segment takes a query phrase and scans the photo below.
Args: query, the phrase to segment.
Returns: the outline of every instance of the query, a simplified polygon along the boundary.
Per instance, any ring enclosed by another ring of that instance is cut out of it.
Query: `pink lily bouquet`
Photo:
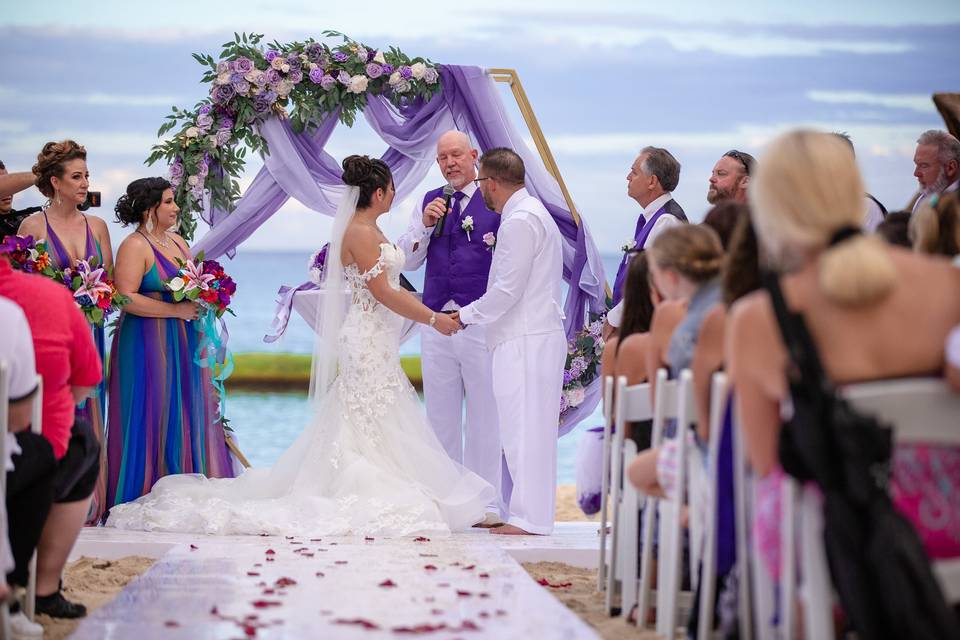
[[[172,293],[175,301],[179,302],[185,300],[196,302],[220,319],[225,313],[236,314],[229,307],[232,297],[236,291],[236,285],[233,279],[226,274],[222,266],[216,260],[204,260],[202,251],[192,260],[177,260],[180,267],[178,274],[163,283]]]
[[[88,260],[78,259],[74,265],[62,271],[61,280],[72,291],[74,300],[90,324],[101,327],[109,316],[130,301],[129,297],[123,295],[118,292],[112,280],[107,277],[105,269],[99,265],[97,258],[92,257]]]

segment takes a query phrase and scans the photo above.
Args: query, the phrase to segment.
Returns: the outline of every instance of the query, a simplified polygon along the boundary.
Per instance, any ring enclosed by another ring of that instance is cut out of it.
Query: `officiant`
[[[453,130],[442,134],[437,143],[437,162],[447,185],[427,192],[420,207],[414,212],[408,229],[397,242],[407,256],[405,270],[416,270],[426,263],[422,303],[437,312],[454,312],[478,299],[485,293],[501,216],[487,208],[473,180],[477,177],[476,164],[478,153],[465,133]],[[501,491],[501,442],[495,401],[492,388],[491,355],[487,348],[484,326],[471,326],[450,337],[434,331],[421,332],[423,390],[428,420],[450,457],[482,477],[495,487],[497,497]],[[481,526],[502,525],[502,505],[498,502],[489,505],[487,515]]]

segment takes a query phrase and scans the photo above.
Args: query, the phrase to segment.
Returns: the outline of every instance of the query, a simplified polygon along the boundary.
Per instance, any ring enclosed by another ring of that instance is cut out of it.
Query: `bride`
[[[484,519],[486,505],[493,499],[493,487],[449,458],[426,421],[416,393],[399,365],[399,339],[403,318],[414,319],[448,336],[461,326],[448,315],[434,313],[398,285],[404,253],[388,241],[375,223],[390,208],[394,195],[392,175],[385,162],[363,156],[350,156],[343,161],[343,180],[349,187],[335,217],[324,277],[325,292],[311,382],[311,399],[314,403],[314,420],[270,469],[249,469],[236,479],[212,479],[196,474],[164,476],[147,495],[112,508],[106,526],[127,529],[226,534],[325,535],[354,534],[405,535],[463,530]]]

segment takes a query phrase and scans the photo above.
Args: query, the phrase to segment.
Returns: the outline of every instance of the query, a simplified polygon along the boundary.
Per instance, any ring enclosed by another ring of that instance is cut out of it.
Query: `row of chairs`
[[[0,360],[0,499],[6,500],[6,472],[2,466],[7,457],[6,439],[3,435],[8,431],[9,411],[9,366],[6,361]],[[23,605],[24,614],[33,622],[35,614],[36,576],[36,552],[29,562],[29,578]],[[32,398],[31,427],[33,433],[40,434],[42,423],[42,378],[37,374],[36,381],[36,390]],[[0,637],[9,637],[9,630],[8,609],[4,602],[0,604]],[[5,578],[0,574],[0,580]]]
[[[638,627],[645,628],[654,598],[656,602],[656,633],[672,639],[678,631],[682,601],[696,592],[698,580],[702,580],[698,617],[698,637],[703,640],[713,637],[717,541],[717,512],[716,477],[720,440],[729,389],[725,373],[715,373],[711,382],[710,433],[705,468],[701,456],[689,453],[685,428],[676,428],[678,500],[661,500],[640,494],[626,478],[626,468],[637,454],[635,443],[623,437],[626,423],[652,419],[652,447],[664,444],[664,426],[672,419],[678,426],[694,423],[693,379],[690,370],[671,381],[662,368],[656,374],[655,396],[651,402],[650,384],[628,386],[625,377],[604,379],[604,454],[598,589],[606,591],[605,600],[610,616],[629,615],[635,608]],[[781,509],[782,563],[779,585],[775,585],[759,561],[750,561],[753,487],[738,429],[733,430],[735,520],[737,535],[739,625],[741,638],[796,638],[798,627],[795,606],[777,606],[777,591],[783,604],[802,600],[804,637],[812,638],[832,637],[833,593],[823,544],[821,507],[816,492],[789,479],[783,484]],[[896,443],[960,446],[960,395],[951,392],[942,380],[925,378],[874,382],[848,386],[841,391],[858,409],[874,414],[895,427]],[[960,560],[936,562],[934,566],[949,602],[960,602]],[[681,593],[683,536],[681,517],[683,504],[688,504],[691,593]],[[657,589],[651,588],[654,566],[657,573]],[[654,527],[658,528],[657,547],[654,551]],[[695,475],[708,474],[702,483]]]

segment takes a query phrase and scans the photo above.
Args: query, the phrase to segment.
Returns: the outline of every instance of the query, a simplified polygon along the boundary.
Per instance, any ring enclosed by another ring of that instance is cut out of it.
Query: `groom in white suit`
[[[524,188],[525,169],[522,159],[512,150],[497,147],[482,155],[477,182],[487,207],[502,215],[486,293],[454,315],[465,325],[485,325],[487,343],[492,352],[493,391],[496,401],[504,456],[513,482],[507,524],[491,531],[498,534],[549,534],[553,531],[556,494],[557,436],[563,370],[567,351],[561,302],[562,241],[558,226],[542,204]]]

